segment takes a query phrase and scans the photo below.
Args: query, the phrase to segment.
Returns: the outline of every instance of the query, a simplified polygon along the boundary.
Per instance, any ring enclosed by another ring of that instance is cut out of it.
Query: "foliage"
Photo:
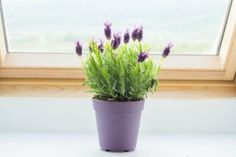
[[[93,52],[89,54],[84,64],[85,73],[87,77],[85,84],[91,87],[92,90],[95,94],[95,98],[105,100],[127,101],[131,101],[142,100],[146,96],[149,91],[155,91],[157,84],[157,75],[158,69],[151,57],[142,62],[138,62],[138,56],[140,52],[148,52],[148,45],[142,43],[137,41],[134,42],[130,45],[124,44],[119,47],[115,50],[113,50],[110,41],[107,41],[104,45],[104,51],[101,53],[98,48],[97,44],[93,44],[92,47]]]
[[[156,65],[155,62],[149,53],[149,45],[141,41],[143,37],[143,27],[135,28],[132,33],[131,36],[133,40],[129,43],[130,36],[128,30],[124,35],[124,40],[121,45],[121,37],[119,33],[115,33],[111,37],[111,32],[110,23],[106,23],[105,26],[104,33],[107,39],[105,43],[102,42],[98,43],[93,40],[90,41],[89,46],[90,52],[83,63],[85,73],[86,77],[85,85],[87,85],[91,88],[91,92],[95,94],[94,98],[100,100],[123,101],[136,101],[145,99],[148,93],[156,91],[158,84],[157,75],[160,70],[160,66],[165,57],[166,58],[170,51],[170,48],[174,45],[170,44],[164,49],[162,57],[159,65]],[[79,42],[77,42],[76,49],[77,54],[81,57],[82,53],[82,47]]]

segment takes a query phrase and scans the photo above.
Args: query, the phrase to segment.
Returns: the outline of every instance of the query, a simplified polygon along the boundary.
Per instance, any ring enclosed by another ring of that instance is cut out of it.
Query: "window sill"
[[[216,156],[214,157],[223,156],[234,157],[236,154],[235,146],[236,144],[236,135],[234,134],[229,135],[225,134],[219,134],[209,135],[199,134],[195,135],[185,134],[164,134],[150,135],[140,134],[138,142],[136,151],[122,154],[118,153],[111,153],[105,152],[100,150],[97,139],[97,135],[93,134],[87,134],[83,135],[74,133],[75,134],[51,133],[1,133],[0,137],[2,140],[0,142],[0,148],[1,150],[0,155],[6,157],[15,157],[16,155],[29,157],[30,156],[43,156],[45,157],[56,156],[60,157],[65,156],[78,157],[76,156],[91,157],[91,156],[96,157],[102,156],[105,157],[117,156],[138,157],[147,155],[151,157],[161,156],[164,157],[171,156],[175,157],[179,156],[183,157],[192,156],[199,156],[203,157]]]
[[[75,79],[15,79],[0,79],[0,96],[13,97],[17,96],[18,97],[87,97],[92,97],[92,94],[88,92],[89,90],[87,87],[83,86],[83,80]],[[217,98],[236,98],[236,84],[232,81],[179,81],[162,80],[160,83],[159,89],[156,93],[148,95],[151,98],[166,98],[189,99],[202,98],[200,99]]]

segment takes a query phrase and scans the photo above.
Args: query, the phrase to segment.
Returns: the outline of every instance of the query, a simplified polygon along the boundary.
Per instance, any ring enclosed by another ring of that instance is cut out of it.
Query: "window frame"
[[[159,79],[172,80],[233,80],[235,76],[236,68],[236,1],[232,0],[226,19],[225,28],[220,42],[221,46],[219,50],[219,55],[173,55],[169,56],[164,64],[162,69],[159,75]],[[0,78],[52,78],[56,79],[60,78],[79,79],[84,79],[84,75],[82,66],[76,54],[54,54],[32,53],[34,54],[26,53],[7,53],[6,40],[5,31],[2,23],[4,19],[0,18]],[[160,57],[159,55],[154,55],[154,59],[158,61]],[[85,58],[86,54],[82,57]]]

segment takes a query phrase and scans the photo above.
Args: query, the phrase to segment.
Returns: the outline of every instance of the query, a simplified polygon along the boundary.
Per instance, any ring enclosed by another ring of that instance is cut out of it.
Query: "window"
[[[90,36],[96,33],[96,37],[103,37],[102,31],[103,29],[103,22],[107,20],[113,22],[113,30],[125,30],[128,25],[131,30],[134,24],[142,24],[145,29],[145,34],[144,39],[151,43],[152,53],[159,54],[165,44],[171,41],[175,44],[174,54],[204,54],[217,55],[221,41],[229,0],[136,0],[121,0],[117,1],[111,0],[33,0],[2,0],[4,12],[8,50],[10,52],[19,52],[65,53],[74,53],[74,47],[73,43],[79,38],[86,44]]]
[[[103,23],[107,20],[113,22],[113,30],[125,30],[128,25],[131,30],[134,24],[142,24],[145,28],[144,39],[152,44],[152,49],[151,53],[159,54],[165,44],[171,41],[175,44],[174,51],[167,59],[163,65],[159,78],[171,80],[234,80],[236,70],[236,0],[161,0],[157,1],[153,0],[122,0],[118,1],[110,0],[47,0],[0,0],[0,72],[0,78],[61,78],[84,79],[83,70],[81,63],[74,52],[74,43],[77,39],[81,39],[86,45],[90,36],[96,34],[95,37],[103,37]],[[158,62],[160,55],[154,55],[155,58]]]

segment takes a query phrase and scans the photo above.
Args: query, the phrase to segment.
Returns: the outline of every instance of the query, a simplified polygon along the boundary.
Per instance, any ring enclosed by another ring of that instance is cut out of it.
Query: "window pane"
[[[88,40],[92,37],[96,39],[104,38],[103,31],[103,23],[110,20],[113,24],[112,27],[114,31],[124,31],[127,27],[131,30],[136,25],[143,25],[144,29],[144,40],[151,43],[151,53],[160,53],[164,45],[169,42],[173,42],[175,46],[174,53],[201,54],[216,54],[216,48],[218,44],[228,4],[228,0],[2,0],[3,4],[9,49],[10,52],[36,52],[59,53],[74,53],[74,43],[78,38],[86,45]]]

